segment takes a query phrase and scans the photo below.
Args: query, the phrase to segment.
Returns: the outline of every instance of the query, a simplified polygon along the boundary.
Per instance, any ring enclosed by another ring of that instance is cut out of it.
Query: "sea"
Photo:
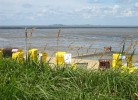
[[[25,51],[27,50],[25,49],[37,48],[39,49],[39,53],[40,52],[44,51],[48,53],[49,56],[51,56],[55,54],[55,52],[60,51],[71,53],[74,57],[76,56],[93,54],[94,53],[99,53],[104,51],[104,47],[112,47],[112,51],[117,52],[121,51],[123,48],[124,42],[125,44],[125,50],[129,49],[129,52],[132,52],[135,48],[135,52],[137,55],[138,51],[138,28],[136,27],[95,27],[97,28],[92,27],[86,28],[88,27],[82,28],[75,28],[71,27],[73,28],[56,28],[36,29],[38,28],[32,29],[26,29],[28,30],[22,29],[9,29],[1,28],[0,31],[0,48],[5,48],[9,47],[16,48],[21,48]],[[26,36],[26,32],[27,34],[27,39]]]

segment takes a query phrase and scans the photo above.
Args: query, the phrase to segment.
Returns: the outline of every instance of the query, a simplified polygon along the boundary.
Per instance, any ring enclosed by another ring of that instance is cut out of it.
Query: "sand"
[[[79,65],[84,65],[85,68],[85,65],[87,69],[98,69],[99,67],[99,59],[92,59],[80,58],[82,59],[76,58],[72,58],[72,63],[75,63]],[[49,63],[57,64],[56,63],[56,58],[54,57],[49,57],[48,56],[47,61],[49,61]],[[134,55],[133,58],[133,64],[138,63],[138,55]],[[112,60],[112,55],[109,55],[108,60],[110,60],[110,65]],[[104,59],[105,54],[104,56],[100,59]],[[100,56],[102,55],[98,55],[96,56]],[[108,54],[107,52],[106,56]]]
[[[86,66],[87,64],[87,69],[98,69],[99,67],[99,61],[98,60],[94,60],[80,59],[72,59],[72,63],[74,64],[75,63],[79,65],[83,65]],[[49,57],[48,56],[47,61],[49,61],[49,63],[53,63],[56,64],[56,58],[54,57]]]

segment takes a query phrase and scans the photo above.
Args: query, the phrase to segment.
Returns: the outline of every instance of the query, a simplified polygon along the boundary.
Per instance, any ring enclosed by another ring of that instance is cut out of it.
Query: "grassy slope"
[[[47,99],[62,100],[60,99],[67,100],[95,100],[93,99],[102,100],[106,99],[104,100],[125,99],[123,100],[129,99],[136,100],[138,97],[138,73],[129,74],[127,73],[122,73],[119,71],[107,70],[109,71],[90,71],[82,69],[73,70],[68,68],[56,69],[51,69],[48,64],[43,65],[34,63],[30,64],[29,63],[19,64],[13,61],[9,60],[2,60],[4,61],[0,61],[0,99],[24,99],[31,99],[29,100],[36,99]]]

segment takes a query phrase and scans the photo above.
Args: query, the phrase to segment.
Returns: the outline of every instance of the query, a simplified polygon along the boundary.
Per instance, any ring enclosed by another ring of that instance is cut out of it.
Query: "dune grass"
[[[34,62],[30,63],[26,62],[22,64],[16,63],[17,62],[10,60],[12,59],[3,59],[5,60],[0,60],[0,98],[1,100],[6,99],[12,100],[13,99],[33,100],[34,99],[59,100],[111,100],[124,100],[128,99],[130,100],[134,100],[138,99],[138,73],[122,73],[118,70],[112,70],[114,69],[103,71],[99,71],[80,69],[74,70],[68,67],[60,68],[54,67],[56,68],[51,68],[49,64],[38,64]]]

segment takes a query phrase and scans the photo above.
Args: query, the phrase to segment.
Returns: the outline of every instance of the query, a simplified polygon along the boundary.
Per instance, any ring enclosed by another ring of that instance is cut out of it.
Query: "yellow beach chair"
[[[126,57],[127,67],[131,68],[135,66],[132,65],[132,59],[131,55],[127,55]]]
[[[12,53],[12,59],[18,62],[18,63],[22,63],[24,60],[24,52],[14,52],[16,53]]]
[[[122,66],[122,61],[121,54],[113,54],[112,65],[113,68],[118,68]]]
[[[3,58],[3,54],[1,50],[0,52],[0,58],[1,60]]]
[[[36,61],[37,63],[38,59],[38,49],[31,49],[30,51],[29,49],[28,56],[29,60],[32,61]]]
[[[56,52],[56,61],[57,65],[64,65],[65,64],[64,55],[67,53],[65,52]]]

